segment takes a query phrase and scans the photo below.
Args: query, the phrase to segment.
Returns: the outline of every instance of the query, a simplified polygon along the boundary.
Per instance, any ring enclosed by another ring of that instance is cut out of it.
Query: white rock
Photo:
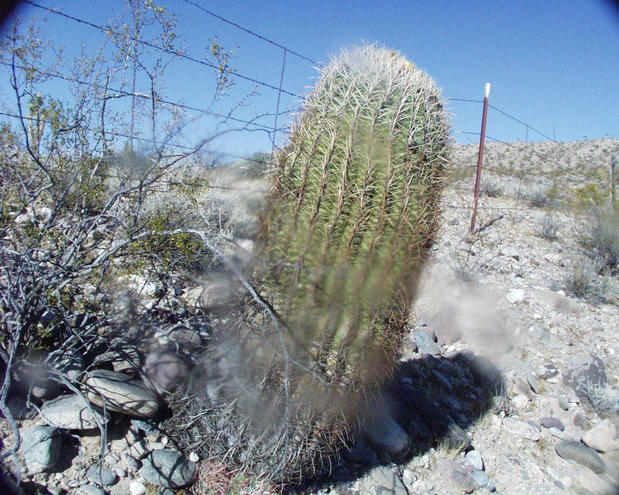
[[[525,297],[525,291],[522,289],[512,289],[507,293],[506,297],[508,301],[512,304],[515,304],[524,301]]]
[[[602,421],[586,433],[583,436],[582,441],[588,446],[600,452],[607,452],[617,450],[619,450],[619,429],[616,424],[607,419]]]
[[[129,485],[130,494],[133,495],[143,495],[146,493],[146,489],[145,485],[137,481],[131,481]]]

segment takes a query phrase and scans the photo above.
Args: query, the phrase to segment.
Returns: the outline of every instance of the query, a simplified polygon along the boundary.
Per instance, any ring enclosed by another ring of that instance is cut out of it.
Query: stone
[[[554,364],[550,362],[546,362],[535,367],[534,372],[536,376],[543,379],[547,379],[556,376],[558,373],[558,369]]]
[[[529,402],[529,398],[524,394],[520,394],[512,398],[512,403],[515,409],[519,411],[520,411],[524,410],[527,406]]]
[[[574,416],[573,421],[574,425],[582,429],[586,429],[589,428],[589,421],[584,415],[579,412],[577,412]]]
[[[193,307],[207,311],[213,310],[231,303],[234,297],[233,285],[228,280],[222,279],[207,282],[204,286],[197,286],[186,291],[180,298],[190,307]]]
[[[60,372],[66,375],[67,378],[72,381],[77,382],[85,368],[85,365],[83,357],[80,353],[73,351],[68,351],[61,354],[58,360],[51,365]]]
[[[522,438],[533,441],[539,441],[540,437],[540,433],[538,429],[531,425],[512,416],[508,416],[503,421],[503,427],[506,431],[512,435],[517,437]]]
[[[144,495],[146,492],[146,486],[138,481],[131,481],[129,485],[129,489],[130,495]]]
[[[563,431],[565,427],[563,423],[558,419],[553,417],[545,417],[541,418],[540,423],[543,427],[548,428],[555,428],[561,431]]]
[[[605,366],[602,360],[598,357],[593,355],[587,356],[579,356],[574,359],[564,374],[563,379],[564,383],[572,388],[578,397],[582,400],[588,400],[595,394],[596,390],[605,388],[607,384],[607,378]]]
[[[594,450],[579,442],[571,440],[561,440],[555,447],[556,452],[561,458],[572,460],[580,464],[589,468],[597,474],[601,474],[605,472],[606,468],[605,464],[601,457]]]
[[[168,340],[178,345],[182,348],[191,348],[199,346],[201,342],[200,336],[198,332],[179,324],[178,324],[168,330],[167,334]]]
[[[145,363],[145,372],[159,393],[172,392],[178,385],[184,381],[189,372],[189,368],[183,359],[178,356],[171,350],[157,350],[148,354]]]
[[[507,293],[506,297],[508,301],[512,304],[523,302],[525,298],[525,291],[522,289],[512,289]]]
[[[151,451],[143,461],[143,465],[139,472],[140,476],[149,482],[165,488],[181,488],[191,483],[196,471],[196,464],[188,460],[179,454],[169,449]]]
[[[123,454],[123,459],[125,464],[129,470],[133,471],[137,471],[141,466],[141,464],[139,460],[129,454]]]
[[[60,432],[57,428],[50,426],[37,426],[23,431],[21,433],[22,442],[20,449],[23,455],[28,471],[32,474],[44,472],[52,468],[58,462],[62,440]]]
[[[96,370],[88,373],[83,385],[87,392],[88,399],[95,404],[101,406],[105,405],[109,410],[132,416],[149,418],[155,416],[159,408],[159,400],[156,394],[141,383],[124,374],[106,370]]]
[[[396,472],[388,466],[378,466],[370,472],[369,476],[372,482],[377,489],[377,493],[387,493],[391,495],[407,495],[408,492],[402,481]]]
[[[415,330],[413,334],[415,341],[418,347],[418,352],[422,354],[428,354],[436,356],[441,355],[441,349],[439,345],[433,340],[431,335],[427,332],[422,330]]]
[[[88,484],[80,486],[80,491],[85,495],[105,495],[105,491],[101,488]]]
[[[364,431],[369,442],[376,448],[386,452],[390,455],[396,457],[401,457],[407,454],[410,444],[410,440],[407,433],[404,430],[389,414],[384,413],[373,419],[369,424],[364,426]]]
[[[482,458],[478,451],[474,450],[470,450],[472,451],[467,452],[465,457],[468,463],[476,470],[483,471],[484,467],[483,459]]]
[[[92,406],[87,400],[80,396],[76,395],[66,395],[58,398],[52,401],[45,402],[40,409],[40,418],[48,425],[63,429],[74,430],[88,430],[98,428],[97,420],[101,425],[105,425],[109,419],[109,415],[105,414],[97,408]]]
[[[618,425],[607,419],[602,421],[583,435],[582,440],[584,444],[600,452],[607,452],[617,450],[619,449],[619,430]]]
[[[94,465],[87,468],[86,476],[90,482],[100,486],[112,486],[119,480],[117,475],[114,471]]]
[[[527,377],[527,381],[531,389],[536,394],[540,394],[541,390],[539,383],[533,373],[528,373]]]
[[[474,470],[471,476],[473,480],[478,488],[489,488],[490,483],[490,479],[487,474],[487,473],[482,470]]]
[[[471,466],[464,466],[456,461],[439,458],[437,462],[440,472],[442,476],[450,479],[461,490],[465,493],[472,493],[477,487],[475,482],[472,476],[473,470]]]
[[[134,374],[140,369],[142,362],[139,352],[135,346],[123,340],[115,340],[106,352],[96,357],[93,363],[94,366],[102,366],[106,364],[111,365],[114,371],[121,373]]]

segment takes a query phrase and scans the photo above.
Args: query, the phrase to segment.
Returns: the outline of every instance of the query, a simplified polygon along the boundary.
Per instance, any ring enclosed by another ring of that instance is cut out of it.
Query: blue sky
[[[351,47],[364,41],[379,43],[399,51],[436,80],[446,98],[482,99],[485,82],[492,82],[490,103],[528,123],[545,134],[563,141],[619,135],[619,10],[608,0],[505,0],[483,1],[326,0],[218,1],[194,0],[205,8],[298,52],[321,64],[342,48]],[[178,19],[178,30],[185,35],[188,56],[204,56],[210,38],[215,35],[224,47],[236,51],[232,64],[239,73],[275,86],[279,86],[283,51],[213,17],[180,0],[160,0]],[[166,79],[166,98],[202,108],[209,105],[213,77],[207,68],[187,61],[174,63]],[[278,92],[236,78],[236,84],[227,97],[219,101],[214,110],[224,113],[243,102],[233,115],[244,119],[275,111]],[[49,13],[43,31],[71,54],[83,43],[94,47],[102,35],[96,30]],[[44,6],[53,7],[79,18],[101,24],[124,7],[122,0],[37,0]],[[452,115],[454,135],[459,142],[476,142],[478,138],[464,132],[479,132],[481,113],[480,104],[452,101],[448,104]],[[313,64],[288,53],[282,87],[295,94],[305,95],[318,74]],[[231,153],[242,154],[271,148],[268,136],[260,132],[230,134],[218,140],[215,147]],[[488,135],[504,141],[525,140],[525,128],[491,109],[488,120]],[[186,137],[190,142],[213,131],[213,119],[201,118],[188,127]],[[299,99],[283,94],[280,108],[292,110],[298,107]],[[19,13],[26,18],[40,12],[37,8],[24,4]],[[530,129],[528,139],[539,140],[545,139]],[[271,126],[274,117],[266,117],[260,121]],[[281,133],[277,141],[281,144],[284,137]]]

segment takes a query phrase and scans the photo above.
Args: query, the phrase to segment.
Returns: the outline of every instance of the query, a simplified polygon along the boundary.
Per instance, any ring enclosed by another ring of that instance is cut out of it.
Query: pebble
[[[135,471],[139,469],[141,465],[141,464],[137,459],[132,456],[128,454],[124,454],[123,457],[126,465],[130,470]]]
[[[409,450],[410,440],[406,432],[389,414],[385,413],[375,418],[371,423],[364,427],[364,431],[370,443],[376,448],[386,452],[393,456],[397,457],[405,455]]]
[[[557,375],[558,371],[557,367],[551,362],[548,362],[537,366],[534,370],[535,375],[540,378],[544,379],[548,379]]]
[[[143,484],[137,481],[131,481],[129,485],[129,487],[130,495],[144,495],[146,492],[146,486]]]
[[[515,408],[520,411],[525,409],[527,406],[529,402],[529,398],[524,394],[520,394],[512,398],[512,403]]]
[[[479,470],[475,470],[472,474],[472,478],[476,485],[480,488],[486,488],[491,491],[495,491],[496,489],[494,484],[485,471]]]
[[[605,472],[606,468],[605,464],[601,457],[594,450],[579,442],[568,440],[563,440],[555,446],[555,451],[560,457],[574,461],[589,468],[597,474],[601,474]]]
[[[484,467],[483,459],[477,450],[472,450],[467,453],[465,457],[468,462],[474,469],[479,471],[483,471]]]
[[[541,390],[540,387],[539,383],[533,373],[529,373],[527,376],[527,381],[532,390],[537,394],[539,394]]]
[[[564,430],[565,426],[559,419],[552,417],[545,417],[541,418],[540,423],[543,427],[548,428],[555,428],[562,431]]]
[[[192,481],[196,471],[196,464],[183,457],[183,456],[169,449],[151,451],[143,461],[142,469],[140,468],[139,473],[146,481],[167,488],[181,488],[187,485]]]
[[[508,301],[512,304],[523,302],[525,298],[525,291],[522,289],[512,289],[507,293],[506,297]]]
[[[539,441],[540,437],[540,433],[538,429],[528,423],[522,421],[514,417],[510,416],[511,417],[506,417],[503,421],[503,426],[506,431],[511,434],[518,437],[533,441]]]
[[[97,485],[104,486],[111,486],[115,484],[118,480],[118,476],[115,472],[105,468],[95,465],[88,467],[86,474],[89,481]]]
[[[105,495],[105,491],[101,488],[91,485],[87,484],[81,486],[80,489],[84,495]]]
[[[441,355],[441,349],[439,345],[434,341],[431,335],[427,332],[423,330],[417,330],[413,332],[413,335],[418,347],[418,352],[421,354],[428,354],[436,356]]]

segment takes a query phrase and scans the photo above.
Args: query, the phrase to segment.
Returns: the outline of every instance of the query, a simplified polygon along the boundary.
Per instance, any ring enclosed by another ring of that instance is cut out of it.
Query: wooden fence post
[[[479,195],[481,171],[482,167],[483,155],[485,139],[485,135],[487,115],[488,105],[490,90],[490,83],[486,83],[485,88],[485,93],[482,118],[480,142],[479,147],[477,167],[474,194],[474,201],[470,229],[470,234],[474,234]]]

